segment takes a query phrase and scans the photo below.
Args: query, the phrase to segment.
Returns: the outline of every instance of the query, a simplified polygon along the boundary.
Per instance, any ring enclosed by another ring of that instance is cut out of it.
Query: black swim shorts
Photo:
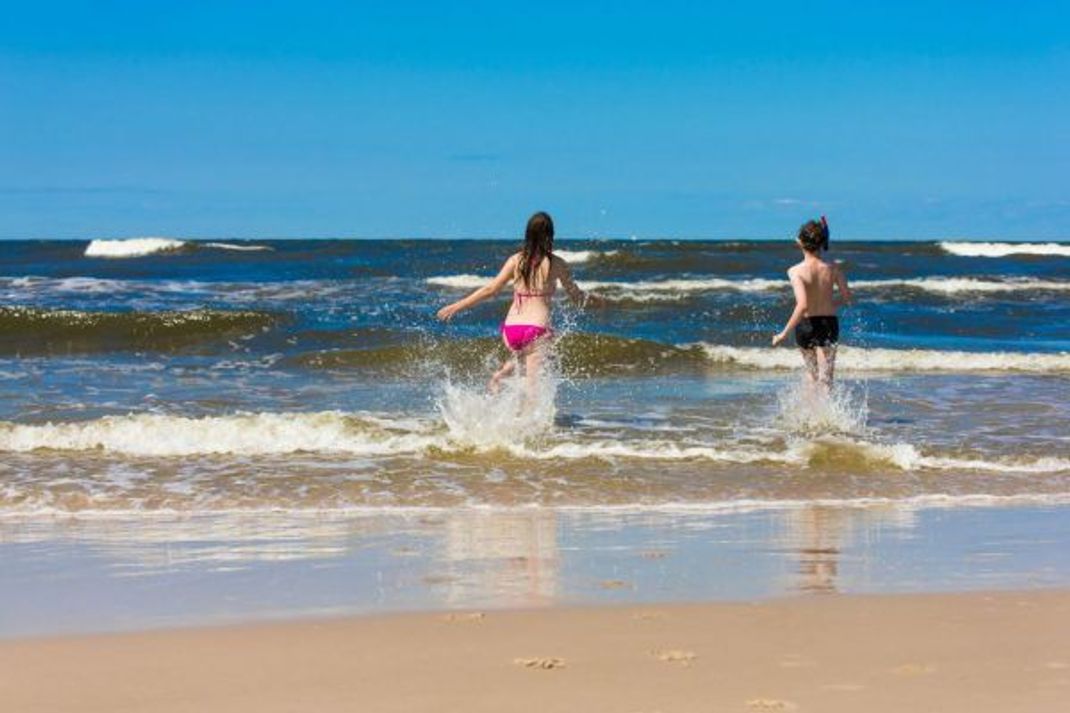
[[[802,319],[795,328],[795,339],[799,348],[806,349],[836,345],[839,337],[839,325],[837,316],[815,316]]]

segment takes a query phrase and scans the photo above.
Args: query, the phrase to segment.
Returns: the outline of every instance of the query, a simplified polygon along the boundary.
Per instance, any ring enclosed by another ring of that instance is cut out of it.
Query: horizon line
[[[522,236],[502,236],[486,237],[464,236],[329,236],[312,236],[290,237],[285,236],[253,237],[227,235],[215,236],[206,235],[190,236],[162,235],[129,235],[110,237],[77,237],[51,238],[0,236],[0,242],[93,242],[98,240],[123,241],[158,239],[197,242],[226,240],[244,242],[341,241],[424,241],[503,242],[524,241]],[[936,238],[926,237],[838,237],[835,242],[885,242],[918,243],[941,242],[1058,243],[1070,243],[1070,237],[1052,238],[1016,238],[981,236],[945,236]],[[793,240],[791,236],[739,237],[703,237],[699,236],[681,237],[666,236],[650,237],[632,235],[625,237],[602,236],[590,237],[557,237],[558,241],[615,242],[786,242]]]

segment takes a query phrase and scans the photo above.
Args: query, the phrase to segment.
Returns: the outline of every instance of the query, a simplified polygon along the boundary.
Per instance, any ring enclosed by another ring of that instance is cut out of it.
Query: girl
[[[552,297],[559,282],[573,302],[585,305],[603,303],[599,297],[585,293],[576,285],[566,262],[553,254],[554,227],[551,217],[546,212],[537,212],[528,220],[522,249],[508,258],[495,278],[466,297],[438,310],[438,319],[448,321],[457,313],[496,295],[509,283],[513,286],[513,301],[500,329],[504,343],[513,354],[490,379],[489,389],[496,393],[502,379],[514,372],[518,363],[522,363],[527,377],[528,393],[532,394],[552,337],[551,320]]]
[[[803,260],[789,269],[788,274],[796,301],[796,306],[784,329],[772,338],[774,347],[786,340],[789,331],[794,330],[795,340],[801,351],[811,382],[828,389],[833,381],[839,330],[837,307],[851,304],[852,298],[845,275],[837,265],[823,260],[819,254],[829,248],[829,230],[827,221],[823,215],[819,221],[811,220],[800,227],[796,242],[803,253]],[[834,287],[839,292],[834,296]]]

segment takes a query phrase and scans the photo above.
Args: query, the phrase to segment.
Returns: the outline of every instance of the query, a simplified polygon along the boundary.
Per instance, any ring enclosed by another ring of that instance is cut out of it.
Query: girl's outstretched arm
[[[843,306],[853,304],[853,296],[847,282],[846,276],[840,267],[836,265],[834,273],[835,282],[838,293],[838,298],[836,301],[836,306]]]
[[[803,318],[807,309],[807,302],[806,291],[801,278],[793,271],[789,270],[788,274],[793,290],[796,302],[796,306],[783,330],[772,338],[772,344],[774,347],[786,340],[788,335]]]
[[[513,255],[505,261],[497,276],[485,285],[477,289],[464,298],[442,308],[437,312],[437,316],[440,320],[449,321],[456,313],[469,308],[481,302],[498,294],[514,277],[517,255]]]
[[[571,270],[566,261],[560,259],[559,266],[559,278],[572,303],[586,307],[590,306],[598,308],[606,306],[605,299],[600,296],[585,291],[578,287],[571,274]]]

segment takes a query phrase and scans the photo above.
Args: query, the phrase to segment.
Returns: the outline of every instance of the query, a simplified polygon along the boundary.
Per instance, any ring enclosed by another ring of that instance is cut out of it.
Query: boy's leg
[[[831,388],[834,378],[835,366],[837,351],[837,347],[834,343],[819,349],[821,358],[820,363],[820,373],[821,381],[826,387]]]
[[[804,361],[811,385],[819,383],[819,372],[817,356],[813,348],[808,349],[802,348],[800,352]]]

